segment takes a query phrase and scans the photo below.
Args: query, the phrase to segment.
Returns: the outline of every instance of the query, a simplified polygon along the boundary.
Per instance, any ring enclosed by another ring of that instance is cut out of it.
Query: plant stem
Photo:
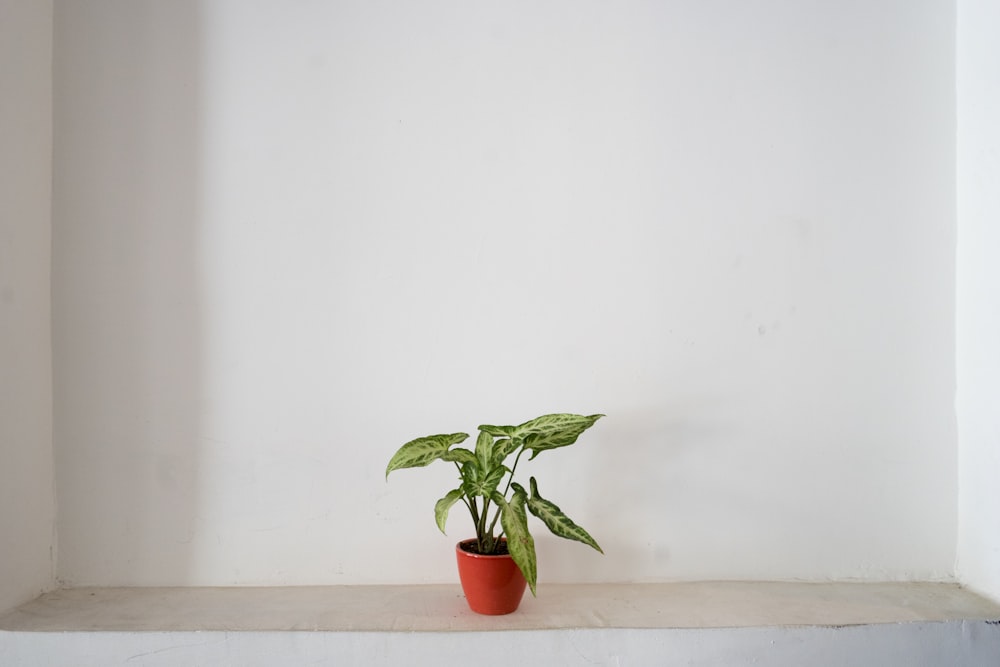
[[[474,497],[471,497],[469,501],[470,510],[474,521],[474,525],[478,526],[480,519],[478,510],[478,506]],[[477,545],[479,542],[478,527],[477,529]]]
[[[515,472],[521,456],[524,450],[522,445],[518,452],[513,466],[510,471],[506,487],[503,494],[504,498],[507,498],[514,476]],[[498,506],[496,512],[489,527],[489,533],[491,536],[502,512],[502,508]],[[500,538],[503,534],[502,530],[495,540],[499,544]],[[485,526],[486,513],[484,507],[484,512],[481,518],[484,520],[484,524]]]
[[[485,523],[488,513],[489,500],[484,498],[484,504],[482,513],[480,514],[479,521],[477,525],[477,535],[483,543],[481,547],[486,549],[488,551],[491,546],[491,541],[485,531]]]
[[[507,485],[503,494],[505,498],[506,498],[512,484],[515,472],[521,456],[524,450],[522,445],[518,452],[515,462],[510,472],[508,479]]]
[[[460,498],[470,512],[475,526],[478,526],[480,519],[477,513],[476,508],[473,503],[475,502],[474,498],[470,499],[464,495]],[[459,479],[463,481],[461,468],[457,462],[454,463],[459,473]]]
[[[490,525],[489,530],[490,534],[492,535],[495,526],[502,512],[502,508],[498,507],[496,512]],[[500,536],[497,536],[498,541]],[[502,530],[501,533],[502,536]]]
[[[470,512],[474,522],[478,519],[477,518],[469,501],[463,496],[461,499],[462,501]]]

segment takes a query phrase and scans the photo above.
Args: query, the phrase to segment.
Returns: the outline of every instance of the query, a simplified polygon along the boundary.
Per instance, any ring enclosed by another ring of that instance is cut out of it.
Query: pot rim
[[[480,559],[497,559],[512,558],[511,554],[482,554],[466,551],[461,547],[464,544],[477,542],[477,538],[469,538],[459,541],[456,545],[456,551],[461,555],[465,557]],[[506,542],[506,537],[500,537],[502,541]]]

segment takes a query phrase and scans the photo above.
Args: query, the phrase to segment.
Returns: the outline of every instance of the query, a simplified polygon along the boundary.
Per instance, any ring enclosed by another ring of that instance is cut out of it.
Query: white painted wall
[[[958,7],[958,46],[957,69],[958,113],[958,235],[957,348],[960,482],[958,574],[965,583],[1000,600],[1000,486],[997,482],[1000,471],[1000,413],[997,409],[1000,390],[1000,268],[995,260],[1000,244],[1000,191],[1000,132],[995,121],[1000,115],[1000,51],[995,38],[1000,26],[1000,6],[987,0],[960,0]]]
[[[540,581],[738,578],[944,579],[953,575],[956,533],[954,84],[954,6],[942,0],[919,2],[510,3],[494,7],[459,2],[353,3],[91,0],[56,5],[55,350],[61,577],[70,584],[272,584],[454,581],[451,545],[470,531],[457,511],[444,538],[433,528],[432,505],[454,482],[447,466],[382,475],[393,449],[410,437],[562,411],[608,414],[577,446],[533,461],[544,493],[591,531],[607,556],[539,535]]]
[[[0,0],[0,610],[19,604],[50,588],[54,582],[53,546],[55,518],[52,436],[52,368],[50,326],[50,215],[52,135],[52,3],[34,0]]]

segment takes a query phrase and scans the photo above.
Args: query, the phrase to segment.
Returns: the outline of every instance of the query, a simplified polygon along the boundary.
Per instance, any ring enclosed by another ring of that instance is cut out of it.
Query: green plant
[[[528,529],[527,511],[539,518],[557,536],[582,542],[603,553],[596,541],[581,527],[568,518],[556,505],[540,496],[535,478],[529,478],[530,494],[513,479],[522,455],[527,451],[531,452],[530,461],[544,451],[574,444],[581,433],[605,415],[548,414],[516,426],[480,425],[474,451],[456,446],[470,437],[467,433],[441,434],[417,438],[406,443],[393,455],[386,468],[386,477],[395,469],[427,466],[436,460],[454,463],[459,472],[461,484],[436,502],[435,509],[436,524],[443,533],[450,508],[460,500],[467,506],[475,526],[478,551],[482,554],[500,553],[503,546],[502,536],[506,536],[506,548],[524,575],[534,596],[537,574],[534,540]],[[512,457],[514,463],[508,468],[505,462]],[[494,535],[498,522],[502,531]]]

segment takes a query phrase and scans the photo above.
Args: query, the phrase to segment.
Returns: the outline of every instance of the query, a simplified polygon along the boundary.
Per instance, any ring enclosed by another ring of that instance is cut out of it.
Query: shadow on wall
[[[170,2],[126,0],[55,4],[56,151],[53,206],[53,263],[55,418],[60,580],[70,585],[182,584],[190,580],[198,498],[197,439],[201,406],[201,365],[198,239],[200,207],[200,32],[198,3],[194,0]]]

